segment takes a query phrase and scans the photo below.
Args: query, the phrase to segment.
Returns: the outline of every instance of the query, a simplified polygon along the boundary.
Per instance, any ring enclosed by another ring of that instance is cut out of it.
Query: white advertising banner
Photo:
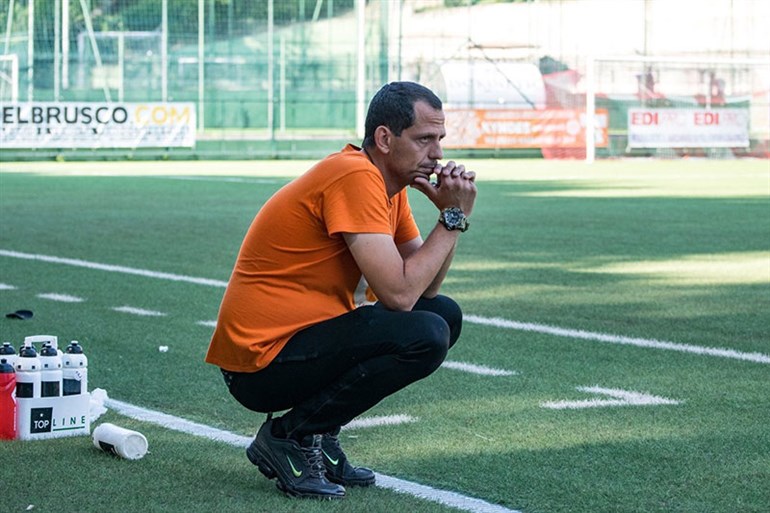
[[[707,110],[701,109],[655,109],[633,108],[628,110],[628,147],[633,148],[668,148],[749,147],[749,109],[724,108]]]
[[[70,102],[29,102],[25,103],[0,103],[0,148],[91,148],[190,147],[195,145],[196,113],[194,103],[146,103]]]

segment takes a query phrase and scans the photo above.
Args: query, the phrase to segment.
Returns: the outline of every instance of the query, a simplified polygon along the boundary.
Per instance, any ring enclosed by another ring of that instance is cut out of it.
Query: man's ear
[[[374,143],[377,148],[381,153],[386,154],[390,152],[390,149],[393,135],[391,131],[384,125],[380,125],[375,129],[374,136]]]

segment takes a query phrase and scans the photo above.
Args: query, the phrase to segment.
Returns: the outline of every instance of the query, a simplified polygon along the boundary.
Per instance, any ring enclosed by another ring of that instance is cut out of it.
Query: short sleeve
[[[387,195],[384,184],[380,175],[367,169],[360,170],[345,174],[326,188],[321,197],[321,211],[327,231],[330,236],[339,233],[381,233],[393,235],[393,230],[390,221]]]
[[[396,229],[394,237],[394,241],[398,245],[405,243],[414,239],[420,235],[419,231],[410,206],[406,189],[404,189],[397,195],[396,212]]]

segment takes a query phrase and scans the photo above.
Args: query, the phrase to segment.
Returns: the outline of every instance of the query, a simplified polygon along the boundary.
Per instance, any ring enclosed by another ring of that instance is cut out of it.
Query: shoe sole
[[[345,495],[314,494],[304,493],[293,490],[287,489],[280,479],[276,481],[276,487],[288,497],[297,498],[302,498],[322,500],[339,500],[344,499]]]
[[[366,487],[371,486],[375,484],[376,478],[377,477],[373,476],[369,479],[363,480],[354,480],[332,479],[327,473],[327,479],[331,482],[347,487],[349,486]]]
[[[300,492],[289,488],[283,483],[278,474],[268,461],[259,454],[257,449],[250,445],[246,451],[247,457],[252,464],[258,467],[258,469],[267,479],[271,480],[277,477],[276,484],[277,488],[286,495],[290,497],[335,500],[343,499],[345,495],[316,494]]]

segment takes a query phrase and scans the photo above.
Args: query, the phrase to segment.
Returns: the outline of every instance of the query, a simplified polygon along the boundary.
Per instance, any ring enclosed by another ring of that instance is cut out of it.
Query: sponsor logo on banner
[[[192,147],[195,143],[196,116],[194,103],[164,103],[29,102],[25,103],[0,103],[0,148],[111,148],[170,147]]]
[[[447,148],[537,148],[550,147],[573,148],[586,148],[585,110],[556,109],[538,110],[514,109],[445,109],[447,135],[441,144]],[[607,136],[608,116],[606,109],[597,109],[595,116],[595,147],[606,147],[608,140]]]
[[[647,109],[636,108],[628,110],[628,146],[632,148],[689,148],[712,147],[749,147],[749,110],[724,108],[707,110],[701,109]]]

